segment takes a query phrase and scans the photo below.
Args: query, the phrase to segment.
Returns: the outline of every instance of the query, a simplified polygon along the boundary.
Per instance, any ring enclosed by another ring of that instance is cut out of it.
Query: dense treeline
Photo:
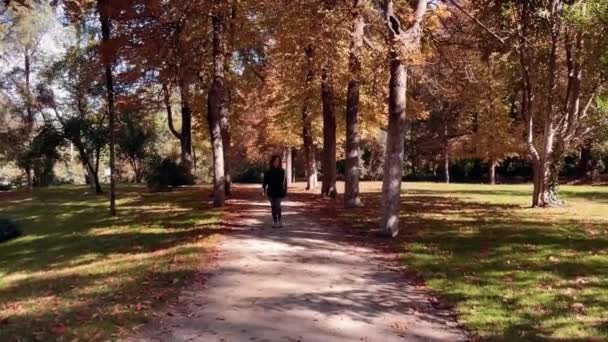
[[[306,180],[308,188],[332,199],[337,196],[336,180],[345,180],[344,207],[364,206],[359,197],[359,179],[383,180],[383,197],[380,228],[393,237],[398,233],[398,217],[402,179],[414,180],[496,182],[533,182],[532,205],[543,207],[563,204],[558,195],[559,181],[582,179],[601,182],[608,160],[608,102],[605,85],[608,80],[608,4],[600,0],[561,1],[351,0],[223,0],[203,1],[119,0],[5,1],[0,6],[0,35],[2,59],[0,153],[2,166],[18,168],[27,187],[51,184],[58,167],[64,165],[64,180],[74,181],[77,168],[96,193],[103,193],[102,182],[110,181],[111,214],[115,214],[116,181],[146,181],[156,190],[201,181],[213,182],[213,204],[221,207],[230,192],[232,179],[253,181],[270,153],[283,154],[289,173]]]

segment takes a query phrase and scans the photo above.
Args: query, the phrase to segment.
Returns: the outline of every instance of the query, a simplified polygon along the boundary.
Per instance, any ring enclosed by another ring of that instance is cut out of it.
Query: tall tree
[[[114,90],[112,70],[114,59],[114,53],[108,47],[111,37],[111,20],[110,18],[111,8],[108,0],[97,0],[97,7],[102,33],[102,59],[105,69],[107,100],[107,109],[109,124],[109,153],[110,159],[109,163],[110,173],[110,216],[116,216],[116,189],[115,146],[115,124],[114,101]]]
[[[307,182],[306,190],[312,190],[316,188],[318,180],[316,158],[316,149],[312,134],[312,117],[310,105],[310,87],[314,77],[313,64],[313,59],[314,49],[310,45],[306,47],[305,52],[307,62],[306,65],[306,76],[304,90],[306,94],[304,100],[302,111],[302,129],[303,145],[305,157]]]
[[[605,61],[601,56],[605,52],[607,27],[605,19],[608,8],[604,2],[595,0],[570,2],[555,0],[544,2],[514,0],[501,3],[502,8],[498,11],[493,1],[478,1],[466,3],[469,7],[479,10],[480,15],[474,18],[480,23],[479,17],[494,26],[479,24],[483,35],[489,32],[495,39],[486,45],[505,55],[505,60],[518,68],[518,77],[511,80],[513,89],[517,89],[519,110],[525,126],[525,145],[534,170],[532,205],[538,207],[562,205],[557,195],[560,165],[565,154],[578,146],[593,129],[589,119],[594,111],[594,100],[604,89],[607,80]],[[507,36],[502,38],[495,32],[506,32]]]
[[[232,93],[231,88],[225,86],[220,113],[220,125],[222,134],[224,161],[225,191],[228,197],[231,193],[232,180],[231,176],[232,170],[232,159],[231,155],[232,147],[232,141],[230,119],[232,107]],[[224,70],[228,73],[231,65],[232,53],[235,48],[235,35],[238,11],[238,0],[232,0],[230,8],[230,13],[227,24],[228,28],[226,36],[222,42],[224,45],[223,49],[225,54],[224,61],[225,65]]]
[[[359,113],[361,70],[361,51],[364,45],[364,36],[365,22],[362,13],[362,0],[354,0],[352,12],[352,28],[349,55],[349,69],[350,79],[348,83],[346,106],[346,133],[345,156],[345,196],[344,194],[345,207],[359,207],[363,205],[359,194],[359,147],[360,139],[358,119]]]
[[[405,117],[406,113],[407,85],[408,71],[403,56],[418,52],[423,31],[423,22],[427,9],[427,0],[418,0],[414,14],[414,20],[412,24],[407,30],[403,30],[395,10],[393,0],[386,2],[385,13],[389,34],[389,55],[390,65],[388,131],[385,155],[383,183],[383,188],[380,229],[393,238],[399,234],[399,216],[403,162]]]
[[[7,148],[13,151],[15,155],[22,161],[20,165],[23,169],[26,177],[28,190],[32,190],[34,176],[30,158],[24,158],[27,151],[27,146],[31,144],[36,132],[36,117],[37,107],[33,93],[33,79],[36,75],[35,68],[37,60],[40,56],[40,44],[50,25],[50,20],[52,12],[48,4],[27,0],[3,4],[3,10],[0,14],[0,58],[7,61],[6,65],[10,71],[4,76],[6,91],[2,91],[9,103],[5,108],[11,108],[13,115],[17,117],[21,124],[12,130],[18,130]],[[12,60],[21,60],[17,64]]]
[[[332,73],[329,67],[325,67],[322,72],[321,93],[323,112],[323,167],[322,188],[321,192],[322,196],[327,197],[335,198],[337,194],[336,183],[336,121],[334,105],[334,97]]]
[[[221,111],[224,110],[225,90],[225,79],[224,74],[225,60],[225,56],[223,48],[224,20],[222,1],[219,0],[215,2],[214,12],[211,17],[213,41],[213,79],[208,94],[208,122],[210,133],[210,137],[213,150],[214,190],[214,205],[219,207],[224,205],[225,197],[225,182],[224,155],[221,125]]]
[[[192,116],[191,93],[190,75],[183,75],[178,79],[180,93],[181,111],[181,133],[179,134],[181,146],[181,163],[186,169],[191,170],[193,166],[192,145]]]

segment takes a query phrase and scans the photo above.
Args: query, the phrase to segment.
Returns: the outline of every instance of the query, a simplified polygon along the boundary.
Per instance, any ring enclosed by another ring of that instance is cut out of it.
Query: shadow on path
[[[436,309],[430,305],[423,289],[407,283],[402,274],[394,270],[370,248],[356,242],[361,237],[346,234],[341,230],[322,224],[317,220],[303,194],[290,196],[284,203],[285,228],[270,229],[269,205],[256,188],[240,186],[236,189],[235,195],[228,204],[224,230],[225,239],[220,250],[218,266],[206,274],[207,282],[196,284],[180,297],[178,304],[161,313],[156,322],[145,327],[131,341],[411,341],[453,341],[466,340],[466,335],[456,325],[450,312]]]

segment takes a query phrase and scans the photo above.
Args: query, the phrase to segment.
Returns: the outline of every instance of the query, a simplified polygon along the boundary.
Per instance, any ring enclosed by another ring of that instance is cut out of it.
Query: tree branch
[[[460,11],[466,16],[472,20],[479,26],[490,34],[495,38],[502,44],[504,45],[506,41],[506,38],[501,37],[478,19],[466,10],[454,0],[446,0],[450,3]]]
[[[167,112],[168,120],[168,125],[171,132],[176,138],[180,140],[182,139],[182,135],[175,129],[173,122],[172,114],[172,110],[170,102],[170,92],[169,88],[166,83],[163,83],[163,88],[164,100]]]

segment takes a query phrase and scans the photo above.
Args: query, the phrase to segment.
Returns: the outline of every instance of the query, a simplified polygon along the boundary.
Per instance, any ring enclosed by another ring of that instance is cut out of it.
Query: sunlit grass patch
[[[547,209],[530,209],[531,185],[489,185],[422,183],[407,183],[403,187],[401,225],[403,260],[408,269],[425,279],[428,286],[442,295],[445,302],[453,304],[461,322],[479,336],[490,341],[597,340],[608,340],[608,228],[608,188],[593,186],[562,186],[561,194],[568,204],[567,208]],[[373,229],[377,227],[380,193],[380,183],[362,183],[363,200],[368,207],[340,214],[342,218],[351,222],[356,221],[359,229]]]
[[[151,194],[138,187],[120,188],[119,215],[113,218],[109,217],[106,197],[89,194],[87,189],[78,187],[59,187],[36,191],[32,200],[9,198],[9,205],[0,207],[0,215],[15,218],[25,233],[23,237],[0,245],[0,340],[71,340],[76,337],[86,341],[103,340],[118,336],[146,320],[151,307],[173,299],[179,290],[201,266],[215,242],[214,225],[218,220],[218,214],[203,204],[202,188],[185,188],[169,193]]]

